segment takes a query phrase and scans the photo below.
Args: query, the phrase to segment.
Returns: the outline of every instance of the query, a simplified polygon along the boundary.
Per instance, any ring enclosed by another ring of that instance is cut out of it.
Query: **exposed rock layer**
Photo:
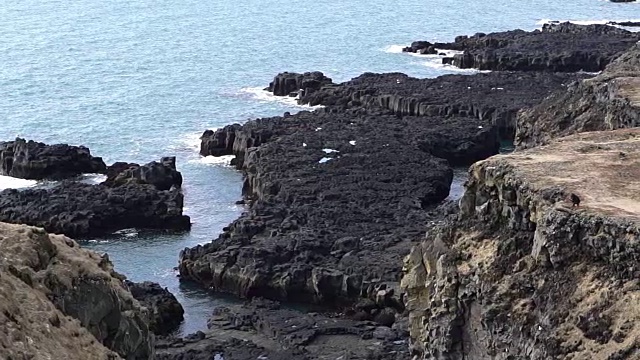
[[[446,225],[430,230],[424,243],[415,247],[406,259],[406,274],[401,283],[407,292],[407,304],[410,314],[410,328],[414,349],[425,359],[627,359],[640,357],[640,348],[637,343],[640,315],[635,305],[640,297],[638,278],[640,271],[635,260],[640,253],[640,210],[636,177],[640,174],[640,129],[582,134],[558,140],[546,147],[491,158],[476,164],[471,168],[465,194],[460,203],[460,216]],[[582,199],[579,207],[572,207],[567,195],[574,193]]]
[[[113,187],[131,183],[154,185],[158,190],[169,190],[173,187],[180,188],[183,180],[181,173],[176,170],[176,157],[163,157],[160,162],[154,161],[141,166],[133,163],[129,164],[120,162],[114,164],[107,169],[107,179],[104,184]]]
[[[181,255],[180,271],[183,278],[195,280],[209,287],[244,297],[262,296],[274,299],[331,303],[345,301],[350,302],[377,292],[376,283],[399,280],[401,258],[408,250],[412,239],[419,237],[432,215],[427,211],[448,196],[452,172],[445,159],[470,162],[497,152],[496,127],[475,118],[403,117],[346,112],[334,113],[329,110],[251,121],[244,125],[229,126],[203,137],[203,150],[212,149],[217,155],[236,154],[238,168],[245,172],[244,195],[253,201],[248,212],[228,227],[218,239],[209,244],[184,250]],[[215,147],[211,148],[209,138],[214,139]]]
[[[267,88],[265,89],[277,96],[295,96],[305,94],[309,94],[319,89],[323,86],[332,83],[332,80],[320,72],[308,72],[302,74],[285,72],[277,75]]]
[[[127,359],[151,359],[153,355],[153,336],[148,330],[146,313],[122,284],[123,277],[115,272],[108,258],[80,248],[73,240],[59,235],[50,235],[38,228],[0,223],[0,260],[0,305],[3,311],[0,315],[0,350],[2,355],[11,354],[17,359],[34,358],[75,359],[115,359],[116,355],[102,347],[100,343]]]
[[[636,45],[613,62],[602,73],[595,77],[572,85],[564,91],[560,91],[550,96],[539,105],[525,110],[518,115],[516,139],[515,143],[521,149],[543,144],[554,138],[585,131],[609,130],[621,128],[635,127],[640,125],[640,45]]]
[[[493,72],[484,74],[468,75],[451,75],[441,76],[434,79],[416,79],[400,73],[378,74],[367,73],[339,85],[327,86],[311,94],[303,96],[299,101],[304,104],[337,107],[341,109],[363,107],[369,109],[379,109],[398,116],[423,116],[446,117],[455,116],[474,117],[497,126],[502,139],[512,139],[515,132],[516,116],[519,110],[536,105],[553,92],[563,90],[567,85],[590,76],[582,74],[566,74]]]
[[[606,65],[640,40],[640,34],[606,25],[580,25],[569,23],[553,23],[544,25],[542,29],[529,32],[518,30],[486,34],[480,33],[470,36],[458,36],[453,43],[431,43],[424,41],[415,42],[404,51],[433,54],[429,49],[442,49],[463,51],[464,52],[442,60],[461,68],[474,68],[482,70],[495,70],[573,72],[582,71],[595,72],[603,70]]]
[[[0,174],[19,178],[39,180],[44,179],[58,180],[86,173],[102,173],[106,172],[106,166],[101,158],[91,156],[89,149],[85,147],[70,146],[65,144],[48,145],[43,143],[18,138],[14,141],[6,142],[0,142]]]
[[[130,281],[126,281],[126,286],[135,299],[139,301],[141,305],[147,308],[149,312],[149,328],[155,335],[165,335],[176,330],[184,319],[184,310],[181,304],[177,300],[166,288],[162,288],[159,284],[147,281],[140,283],[135,283]]]
[[[82,238],[101,235],[125,228],[133,228],[188,230],[190,226],[190,218],[182,214],[183,196],[179,190],[159,191],[151,185],[128,184],[112,188],[102,185],[93,185],[71,182],[65,182],[50,189],[30,189],[20,190],[10,189],[0,192],[0,221],[25,224],[42,227],[48,231]]]

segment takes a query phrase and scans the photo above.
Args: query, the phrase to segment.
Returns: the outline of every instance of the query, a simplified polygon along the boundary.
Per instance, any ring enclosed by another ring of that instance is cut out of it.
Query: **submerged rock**
[[[636,260],[640,253],[640,214],[638,192],[634,190],[635,174],[639,172],[640,129],[580,134],[556,140],[545,146],[488,159],[472,166],[464,195],[460,202],[460,215],[456,220],[430,230],[425,240],[414,248],[405,261],[405,275],[402,281],[406,294],[413,350],[421,359],[470,359],[481,358],[574,359],[637,358],[640,354],[637,342],[640,319],[635,303],[640,294],[637,278],[640,274]],[[578,194],[582,200],[579,207],[572,206],[569,194]]]
[[[28,358],[45,359],[120,359],[115,353],[125,359],[153,359],[153,336],[147,325],[147,314],[122,284],[124,277],[113,271],[113,266],[106,255],[102,256],[83,249],[74,241],[61,235],[49,235],[41,229],[26,226],[0,223],[0,254],[5,254],[0,259],[0,338],[0,353],[3,357],[18,359]]]
[[[460,68],[473,68],[483,70],[574,72],[580,71],[595,72],[603,70],[606,65],[640,40],[640,34],[607,25],[579,25],[566,22],[545,24],[542,29],[529,32],[517,30],[487,34],[479,33],[472,36],[458,36],[453,43],[441,43],[415,42],[404,51],[422,53],[425,45],[441,49],[464,51],[463,53],[454,55],[452,60],[445,60]]]
[[[173,294],[169,292],[166,288],[162,288],[159,284],[147,281],[140,283],[126,281],[125,284],[135,299],[139,301],[141,305],[147,308],[150,313],[149,329],[156,335],[166,335],[176,330],[184,319],[184,310]]]
[[[106,172],[106,166],[101,157],[92,157],[87,147],[62,144],[50,145],[16,137],[16,141],[0,142],[0,174],[20,178],[38,180],[44,179],[59,180],[79,175],[83,173],[102,173]]]

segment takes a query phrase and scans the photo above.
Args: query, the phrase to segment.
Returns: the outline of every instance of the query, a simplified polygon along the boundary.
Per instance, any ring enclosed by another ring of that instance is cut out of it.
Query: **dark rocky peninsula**
[[[174,157],[169,157],[143,165],[123,163],[117,163],[107,167],[101,159],[91,156],[89,149],[61,144],[51,145],[18,139],[0,144],[3,172],[12,176],[33,179],[55,179],[60,181],[50,186],[24,189],[8,189],[0,192],[0,221],[38,226],[48,231],[80,238],[102,235],[125,228],[162,229],[183,231],[190,229],[190,218],[182,213],[183,205],[183,195],[181,191],[182,175],[177,171]],[[107,174],[107,180],[102,184],[95,185],[78,182],[75,177],[86,172]]]
[[[472,36],[458,36],[453,43],[433,43],[426,41],[416,41],[403,51],[425,54],[436,54],[440,50],[454,50],[463,52],[452,57],[444,57],[443,62],[462,68],[473,68],[483,70],[496,70],[574,72],[580,71],[595,72],[601,71],[613,60],[640,40],[640,34],[611,26],[605,25],[580,25],[569,23],[552,23],[544,25],[542,29],[529,32],[521,30],[516,30],[486,34],[478,33]]]

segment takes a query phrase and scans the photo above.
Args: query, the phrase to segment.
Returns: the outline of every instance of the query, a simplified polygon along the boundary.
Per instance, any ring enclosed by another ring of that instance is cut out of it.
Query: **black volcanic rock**
[[[140,302],[142,306],[146,307],[150,313],[149,329],[156,335],[164,335],[172,332],[178,328],[180,324],[184,319],[184,310],[181,304],[177,300],[166,288],[162,288],[159,284],[147,281],[140,283],[125,281],[125,283],[134,298]]]
[[[517,111],[539,104],[547,96],[573,82],[589,77],[589,75],[536,72],[519,73],[515,72],[492,72],[473,75],[446,75],[431,79],[416,79],[400,73],[377,74],[367,73],[336,86],[326,87],[314,93],[301,97],[300,102],[305,104],[330,106],[342,109],[362,107],[368,109],[378,109],[399,116],[425,116],[448,117],[453,116],[474,117],[496,125],[502,138],[514,138]]]
[[[452,172],[446,160],[471,162],[498,152],[497,127],[476,118],[400,117],[357,110],[336,111],[330,108],[283,117],[260,119],[210,132],[202,139],[234,139],[233,143],[219,143],[217,148],[232,149],[238,160],[236,166],[245,172],[244,195],[251,200],[250,210],[229,226],[216,241],[182,251],[180,266],[181,278],[194,280],[210,288],[244,297],[263,296],[276,299],[328,303],[348,302],[373,292],[379,281],[394,281],[399,278],[401,260],[412,240],[420,237],[431,216],[428,212],[448,195]]]
[[[154,161],[141,166],[137,164],[121,163],[116,163],[107,168],[107,179],[104,184],[110,186],[120,186],[124,184],[131,183],[149,184],[153,185],[159,190],[168,190],[173,187],[180,188],[183,180],[180,172],[176,170],[176,157],[163,157],[160,162]]]
[[[569,23],[552,23],[544,25],[542,29],[529,32],[517,30],[487,34],[479,33],[472,36],[458,36],[453,43],[438,43],[427,45],[427,42],[416,42],[403,50],[411,52],[421,53],[426,45],[439,49],[464,51],[464,53],[455,55],[452,60],[444,59],[445,63],[450,63],[461,68],[474,68],[482,70],[549,71],[558,72],[575,72],[581,70],[591,72],[601,71],[612,60],[640,40],[640,34],[606,25],[580,25]]]
[[[71,177],[85,173],[105,173],[106,165],[100,157],[92,157],[88,148],[80,146],[72,146],[65,144],[49,145],[19,138],[14,141],[0,142],[0,174],[19,178],[39,180],[43,179],[58,180]]]
[[[73,237],[82,238],[101,235],[124,228],[136,228],[186,230],[190,229],[190,221],[188,216],[182,214],[183,202],[183,195],[179,190],[159,191],[152,185],[128,184],[113,188],[102,185],[92,185],[66,181],[50,189],[30,189],[22,190],[8,189],[0,192],[0,221],[25,224],[42,227],[49,232],[60,233]]]
[[[270,91],[277,96],[296,96],[301,89],[303,94],[311,93],[326,85],[332,84],[332,80],[324,75],[322,72],[307,72],[302,74],[285,72],[277,75],[266,90]]]

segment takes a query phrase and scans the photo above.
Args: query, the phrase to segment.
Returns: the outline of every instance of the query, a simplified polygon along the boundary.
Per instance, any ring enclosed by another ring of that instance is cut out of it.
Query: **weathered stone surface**
[[[190,218],[182,214],[183,204],[183,194],[178,190],[160,191],[151,185],[128,184],[112,188],[104,185],[94,185],[71,182],[64,182],[50,189],[32,189],[20,190],[10,189],[0,192],[0,221],[25,224],[42,227],[49,231],[75,237],[85,237],[101,235],[125,228],[188,230],[190,226]]]
[[[482,70],[492,70],[574,72],[579,71],[597,72],[603,70],[606,65],[640,40],[640,34],[606,25],[579,25],[566,22],[545,24],[542,29],[529,32],[517,30],[487,34],[479,33],[472,36],[458,36],[453,43],[441,43],[415,42],[404,51],[423,53],[424,46],[442,49],[463,51],[463,53],[454,55],[451,60],[443,60],[461,68],[474,68]]]
[[[83,249],[74,241],[61,235],[49,235],[41,229],[26,226],[0,223],[0,271],[0,307],[4,309],[0,316],[0,351],[3,356],[10,354],[16,358],[44,358],[48,355],[56,359],[116,359],[116,355],[101,347],[100,343],[127,359],[153,359],[153,336],[147,327],[147,313],[123,286],[123,277],[115,272],[109,258]]]
[[[405,261],[406,273],[402,281],[406,294],[413,348],[423,359],[627,359],[640,357],[638,342],[640,314],[635,304],[640,295],[637,278],[640,274],[636,260],[640,254],[640,201],[636,187],[639,168],[640,129],[581,134],[557,140],[544,147],[491,158],[474,164],[470,171],[465,194],[461,200],[459,217],[447,224],[430,230],[425,240],[413,249]],[[572,207],[569,196],[573,192],[583,199],[579,207]]]
[[[579,132],[635,127],[640,125],[640,45],[636,45],[611,63],[602,73],[595,77],[572,85],[565,90],[554,93],[537,106],[524,110],[518,117],[515,144],[520,149],[544,144],[551,139]]]
[[[166,338],[159,341],[156,346],[156,359],[172,360],[177,359],[212,359],[217,354],[217,358],[251,360],[258,358],[281,359],[398,359],[410,359],[407,343],[408,334],[385,326],[378,326],[370,321],[349,320],[336,313],[325,314],[306,312],[283,307],[277,303],[254,298],[250,303],[217,308],[208,322],[209,331],[193,334],[184,338]]]
[[[176,157],[163,157],[160,162],[154,161],[141,166],[137,164],[130,164],[118,162],[107,168],[107,179],[103,184],[114,187],[129,183],[148,184],[154,185],[159,190],[169,190],[173,187],[180,188],[183,180],[181,173],[176,170]]]
[[[184,319],[184,309],[172,293],[165,288],[162,288],[159,284],[147,281],[138,283],[127,281],[124,283],[135,299],[139,301],[142,306],[146,307],[149,312],[149,328],[155,335],[165,335],[177,330],[180,324]]]
[[[16,141],[0,142],[0,174],[19,178],[39,180],[44,179],[58,180],[78,175],[84,173],[102,173],[106,172],[106,166],[101,158],[91,156],[89,149],[85,147],[70,146],[65,144],[48,145],[34,141],[16,138]]]
[[[539,104],[543,99],[556,91],[562,90],[570,83],[591,76],[583,74],[570,74],[494,72],[485,74],[467,75],[451,75],[441,76],[434,79],[416,79],[400,73],[379,74],[367,73],[336,86],[324,88],[300,99],[302,104],[331,106],[341,108],[361,108],[382,110],[387,113],[399,116],[422,116],[445,117],[455,116],[474,117],[497,126],[500,136],[505,139],[512,139],[515,133],[516,117],[519,110]]]
[[[236,166],[245,172],[244,195],[251,200],[250,209],[231,225],[212,243],[183,250],[180,262],[180,277],[197,281],[207,287],[245,297],[262,296],[274,299],[328,303],[352,302],[362,296],[375,298],[378,282],[395,282],[399,279],[401,259],[434,216],[429,211],[448,195],[452,172],[445,159],[471,162],[498,152],[496,127],[475,118],[402,117],[326,109],[313,112],[302,112],[296,115],[251,121],[242,126],[234,125],[209,134],[214,139],[234,139],[233,144],[219,143],[218,148],[231,149],[237,160]]]
[[[307,72],[302,74],[298,73],[292,73],[286,72],[278,74],[265,90],[271,92],[277,96],[295,96],[309,94],[318,90],[323,86],[332,84],[332,80],[326,76],[321,72]]]

